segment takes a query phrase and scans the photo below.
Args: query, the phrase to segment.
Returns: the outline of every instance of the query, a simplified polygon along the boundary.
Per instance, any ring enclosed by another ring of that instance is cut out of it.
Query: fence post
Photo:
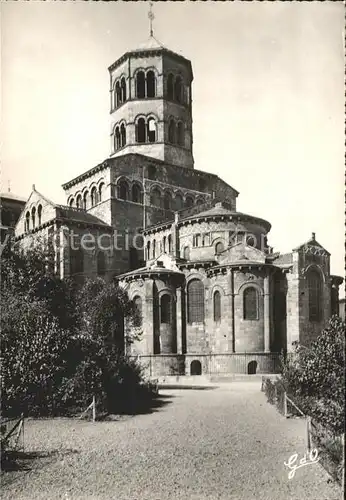
[[[284,391],[284,415],[287,419],[287,404],[286,391]]]
[[[311,417],[309,416],[307,416],[307,451],[310,452],[312,447],[311,444]]]
[[[93,397],[93,422],[95,422],[96,418],[96,409],[95,398],[95,394]]]

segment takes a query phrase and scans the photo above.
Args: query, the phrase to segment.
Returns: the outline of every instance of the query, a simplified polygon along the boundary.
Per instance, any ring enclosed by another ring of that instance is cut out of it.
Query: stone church
[[[318,243],[314,234],[307,241],[287,254],[275,253],[266,240],[272,225],[264,219],[236,211],[237,191],[216,175],[195,169],[193,156],[192,91],[193,75],[191,61],[166,48],[151,36],[145,44],[124,54],[109,67],[110,115],[110,157],[64,184],[67,205],[56,204],[33,188],[15,228],[15,239],[25,245],[40,239],[53,238],[55,246],[55,270],[62,277],[72,277],[81,282],[87,277],[103,276],[107,280],[117,278],[141,312],[140,340],[127,347],[131,354],[140,356],[150,375],[236,373],[268,373],[277,370],[278,352],[291,350],[294,340],[308,346],[321,330],[331,315],[338,312],[338,289],[343,279],[330,274],[330,254]]]

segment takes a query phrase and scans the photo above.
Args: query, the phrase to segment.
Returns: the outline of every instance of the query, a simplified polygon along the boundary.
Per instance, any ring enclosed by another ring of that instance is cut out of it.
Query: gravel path
[[[46,456],[31,460],[27,471],[3,473],[2,499],[27,500],[181,500],[252,500],[279,500],[284,499],[337,500],[341,498],[340,488],[328,481],[328,475],[318,463],[297,470],[294,478],[288,481],[288,470],[283,463],[296,451],[301,458],[305,451],[305,426],[302,420],[286,420],[268,403],[258,384],[244,382],[224,385],[212,390],[171,390],[161,391],[165,405],[149,414],[123,418],[118,421],[94,423],[67,419],[43,420],[29,420],[25,427],[25,439],[26,451],[44,452]]]

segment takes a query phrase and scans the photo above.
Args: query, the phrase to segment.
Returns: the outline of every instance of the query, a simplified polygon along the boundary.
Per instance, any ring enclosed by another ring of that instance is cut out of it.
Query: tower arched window
[[[118,198],[126,201],[129,197],[129,188],[127,183],[125,180],[121,180],[118,185]]]
[[[148,98],[152,98],[155,97],[155,92],[156,82],[155,75],[154,71],[150,70],[149,70],[146,75],[146,95]]]
[[[114,144],[114,149],[117,150],[120,148],[121,141],[120,140],[120,130],[118,125],[115,129]]]
[[[142,324],[142,300],[140,296],[136,296],[133,300],[138,316],[138,325],[136,326],[141,326]]]
[[[221,254],[224,250],[224,244],[222,242],[218,242],[215,246],[215,252],[217,255]]]
[[[93,187],[91,190],[91,206],[94,207],[97,203],[97,191],[96,187]]]
[[[150,204],[154,206],[159,207],[161,206],[161,195],[160,191],[156,188],[154,188],[151,192],[150,200]]]
[[[170,192],[168,191],[167,190],[164,194],[164,209],[169,210],[171,210],[172,206],[172,196]]]
[[[83,208],[82,196],[80,195],[78,195],[76,199],[76,207],[79,208]]]
[[[320,274],[317,270],[313,269],[308,272],[307,278],[308,284],[309,315],[309,321],[314,322],[319,322],[322,318],[322,279]]]
[[[185,200],[185,207],[188,208],[192,206],[193,206],[194,202],[192,197],[188,196],[187,196]]]
[[[136,97],[139,98],[145,98],[145,74],[143,71],[139,71],[136,75]]]
[[[243,318],[246,320],[256,320],[259,318],[258,303],[258,291],[253,287],[247,287],[243,293]]]
[[[170,295],[169,294],[165,294],[161,296],[160,307],[160,322],[166,324],[171,324],[172,320],[172,300]]]
[[[151,117],[151,118],[148,119],[147,124],[147,134],[148,142],[152,143],[157,141],[157,128],[156,124],[155,119]]]
[[[170,143],[174,144],[176,139],[176,127],[174,119],[171,119],[169,122],[168,135],[168,139]]]
[[[71,198],[69,204],[70,207],[73,207],[74,203],[74,198]]]
[[[83,199],[83,206],[85,210],[89,208],[89,202],[88,200],[89,194],[87,190],[84,194]]]
[[[118,107],[121,103],[121,89],[119,81],[117,81],[115,87],[115,107]]]
[[[167,81],[167,99],[172,100],[173,100],[174,96],[174,75],[170,73],[168,76]]]
[[[126,129],[124,124],[122,124],[120,130],[120,143],[121,147],[124,147],[126,144]]]
[[[126,100],[126,81],[124,77],[122,77],[121,82],[121,101],[123,104]]]
[[[103,201],[102,200],[104,188],[104,183],[101,183],[98,188],[98,194],[99,202]]]
[[[185,247],[183,251],[183,258],[188,261],[190,260],[190,249],[189,247]]]
[[[184,146],[184,126],[182,122],[178,122],[177,129],[177,142],[179,146]]]
[[[219,322],[221,319],[221,295],[219,291],[215,291],[213,297],[213,302],[214,320],[215,322]]]
[[[181,76],[178,75],[175,80],[174,89],[174,95],[175,99],[178,103],[182,103],[183,101],[183,97],[182,93],[183,87],[182,80]]]
[[[204,285],[200,280],[196,279],[189,282],[187,288],[187,305],[188,319],[188,323],[200,323],[204,321],[204,305],[205,301],[204,294]]]
[[[42,222],[42,205],[39,205],[38,208],[37,212],[38,214],[38,225],[40,226]]]
[[[145,143],[146,141],[146,126],[144,118],[139,118],[136,125],[136,139],[138,143]]]
[[[97,273],[100,277],[101,276],[105,275],[106,271],[106,259],[105,252],[101,251],[99,251],[97,255]]]
[[[31,215],[32,217],[32,228],[35,229],[36,217],[36,208],[34,207],[33,206]]]
[[[182,209],[183,207],[183,199],[181,195],[180,194],[176,194],[175,199],[175,209],[178,211]]]
[[[132,201],[136,203],[141,203],[141,189],[139,185],[138,184],[134,184],[132,187]]]

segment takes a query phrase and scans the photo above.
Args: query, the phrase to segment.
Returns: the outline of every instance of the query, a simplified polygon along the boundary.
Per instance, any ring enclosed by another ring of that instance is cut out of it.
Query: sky
[[[268,220],[273,225],[268,239],[275,251],[288,252],[309,239],[314,231],[317,239],[332,255],[331,272],[344,276],[344,66],[343,45],[344,7],[342,2],[154,2],[154,34],[164,45],[191,60],[194,74],[192,93],[195,168],[216,174],[240,192],[236,209]],[[48,2],[1,2],[1,191],[7,191],[9,180],[12,193],[28,198],[33,183],[39,191],[57,203],[66,201],[61,185],[106,159],[110,153],[109,78],[108,67],[127,50],[134,49],[149,37],[148,2]]]

